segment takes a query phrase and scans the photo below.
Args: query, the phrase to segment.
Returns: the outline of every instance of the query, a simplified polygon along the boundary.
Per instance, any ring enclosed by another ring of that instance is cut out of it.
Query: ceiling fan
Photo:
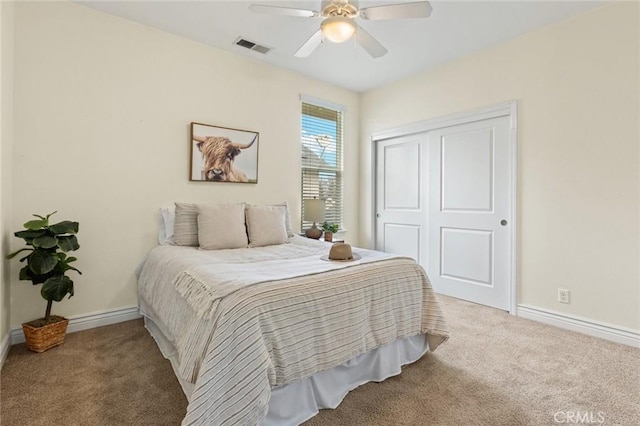
[[[421,1],[410,3],[376,6],[359,9],[357,0],[322,0],[320,12],[311,10],[256,4],[250,5],[250,10],[259,13],[309,18],[324,17],[319,29],[295,52],[295,57],[307,57],[326,39],[338,43],[346,41],[355,35],[357,41],[374,59],[387,54],[387,49],[353,20],[357,18],[368,20],[400,19],[415,18],[426,18],[430,16],[432,9],[428,1]]]

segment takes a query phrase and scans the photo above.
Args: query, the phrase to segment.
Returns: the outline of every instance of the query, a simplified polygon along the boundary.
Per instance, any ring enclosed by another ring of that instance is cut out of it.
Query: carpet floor
[[[402,374],[380,383],[369,383],[349,393],[336,410],[323,410],[305,425],[310,426],[346,425],[507,425],[598,424],[640,426],[640,350],[511,316],[504,312],[446,297],[440,297],[444,313],[451,325],[451,338],[435,352],[404,368]],[[42,354],[29,353],[23,344],[12,347],[0,375],[0,422],[2,426],[27,425],[179,425],[188,405],[168,361],[164,359],[140,319],[68,335],[63,345]]]

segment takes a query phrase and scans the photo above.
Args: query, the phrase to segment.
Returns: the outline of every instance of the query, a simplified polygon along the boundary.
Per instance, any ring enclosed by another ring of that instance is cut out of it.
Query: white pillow
[[[285,202],[278,204],[275,205],[278,206],[284,206],[285,208],[285,225],[288,237],[292,237],[296,235],[292,228],[290,214],[288,206],[288,204],[285,200]]]
[[[164,207],[159,209],[159,222],[158,237],[160,245],[173,245],[173,237],[175,218],[175,212],[174,208]]]
[[[238,203],[236,204],[198,205],[197,226],[197,233],[200,249],[206,250],[227,249],[240,248],[247,247],[247,235],[245,225],[245,203]]]
[[[288,240],[287,230],[285,224],[286,210],[286,206],[278,205],[273,206],[249,206],[246,210],[246,218],[247,230],[249,238],[249,247],[259,247],[286,243]]]

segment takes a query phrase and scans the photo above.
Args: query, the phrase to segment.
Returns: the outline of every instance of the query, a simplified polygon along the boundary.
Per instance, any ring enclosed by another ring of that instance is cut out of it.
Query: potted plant
[[[44,217],[39,215],[33,215],[39,219],[28,221],[23,225],[25,229],[14,233],[15,236],[24,240],[27,246],[7,256],[7,260],[13,258],[21,252],[29,252],[19,260],[27,264],[19,271],[19,279],[31,281],[33,285],[42,284],[41,295],[47,302],[45,317],[22,324],[28,349],[37,352],[43,352],[63,343],[68,323],[68,319],[59,316],[51,315],[52,301],[60,302],[68,293],[70,298],[74,293],[73,281],[65,274],[70,270],[82,273],[70,264],[78,260],[71,256],[67,256],[66,252],[78,250],[79,246],[76,234],[79,229],[79,222],[65,221],[50,225],[48,220],[56,211]]]
[[[334,241],[333,240],[333,234],[337,232],[339,228],[338,224],[325,221],[322,225],[322,229],[324,230],[324,237],[325,241],[330,242]]]

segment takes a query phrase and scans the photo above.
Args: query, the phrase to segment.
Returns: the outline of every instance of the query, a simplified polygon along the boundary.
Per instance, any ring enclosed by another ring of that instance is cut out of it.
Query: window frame
[[[344,230],[344,126],[346,107],[313,98],[302,96],[300,105],[301,119],[300,151],[301,159],[300,173],[301,185],[301,211],[300,222],[302,230],[309,228],[313,223],[304,220],[305,206],[304,200],[312,198],[323,198],[323,190],[325,198],[334,202],[326,207],[326,220],[333,223],[338,223],[340,231]],[[320,146],[318,139],[322,136],[322,130],[325,130],[324,134],[335,138],[335,148],[331,150],[327,148],[327,155],[334,156],[335,165],[331,164],[326,164],[322,157],[325,152]],[[305,128],[305,116],[315,117],[330,122],[335,121],[335,133],[330,134],[330,126],[325,128],[317,122],[316,127],[310,126]],[[315,182],[309,175],[314,173],[329,175],[334,175],[337,189],[330,189],[331,179],[318,177]],[[316,138],[317,146],[310,142],[311,138]],[[321,157],[313,159],[309,157],[309,154]],[[334,196],[327,197],[327,192],[333,192]],[[335,115],[335,120],[330,119],[331,115]],[[318,154],[319,149],[322,155]]]

